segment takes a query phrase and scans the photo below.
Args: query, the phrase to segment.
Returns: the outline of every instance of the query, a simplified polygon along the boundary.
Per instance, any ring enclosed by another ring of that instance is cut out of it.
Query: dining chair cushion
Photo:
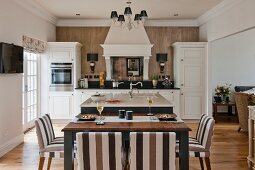
[[[80,132],[76,134],[77,150],[77,152],[78,170],[84,170],[91,169],[98,170],[102,169],[109,170],[119,170],[123,169],[122,161],[122,134],[119,132]]]
[[[176,134],[173,132],[131,132],[130,135],[130,157],[129,155],[130,170],[161,170],[165,169],[170,170],[175,170],[175,154],[176,138]]]

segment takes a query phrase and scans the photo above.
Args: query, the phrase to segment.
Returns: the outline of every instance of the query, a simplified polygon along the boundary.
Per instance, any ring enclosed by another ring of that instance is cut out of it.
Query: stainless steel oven
[[[53,91],[72,91],[73,89],[73,64],[71,63],[51,63],[50,67],[51,73],[51,81],[50,90]]]

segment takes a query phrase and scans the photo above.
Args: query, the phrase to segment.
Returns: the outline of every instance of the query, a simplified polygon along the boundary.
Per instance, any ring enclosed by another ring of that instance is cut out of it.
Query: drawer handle
[[[181,59],[181,61],[184,61],[184,59]]]
[[[181,95],[184,95],[182,92]]]
[[[184,86],[184,84],[181,84],[181,86]]]

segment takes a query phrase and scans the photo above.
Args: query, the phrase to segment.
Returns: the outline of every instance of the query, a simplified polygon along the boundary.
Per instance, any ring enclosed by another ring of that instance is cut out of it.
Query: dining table
[[[132,120],[118,119],[118,116],[105,116],[105,123],[102,125],[97,125],[95,121],[86,121],[78,122],[77,120],[73,120],[66,125],[62,130],[64,133],[64,170],[74,170],[74,145],[77,132],[121,132],[124,134],[128,134],[131,132],[176,132],[176,138],[179,142],[179,170],[189,170],[189,142],[188,136],[189,138],[189,132],[191,129],[187,126],[185,122],[181,121],[162,121],[154,120],[150,118],[144,114],[144,118],[141,118],[141,114],[138,116],[134,116]]]

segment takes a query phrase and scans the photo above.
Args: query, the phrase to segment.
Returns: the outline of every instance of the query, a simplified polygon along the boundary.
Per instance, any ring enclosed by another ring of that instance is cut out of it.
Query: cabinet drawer
[[[69,48],[53,48],[52,50],[51,48],[50,55],[50,60],[55,61],[64,61],[71,62],[73,59],[73,50]]]

